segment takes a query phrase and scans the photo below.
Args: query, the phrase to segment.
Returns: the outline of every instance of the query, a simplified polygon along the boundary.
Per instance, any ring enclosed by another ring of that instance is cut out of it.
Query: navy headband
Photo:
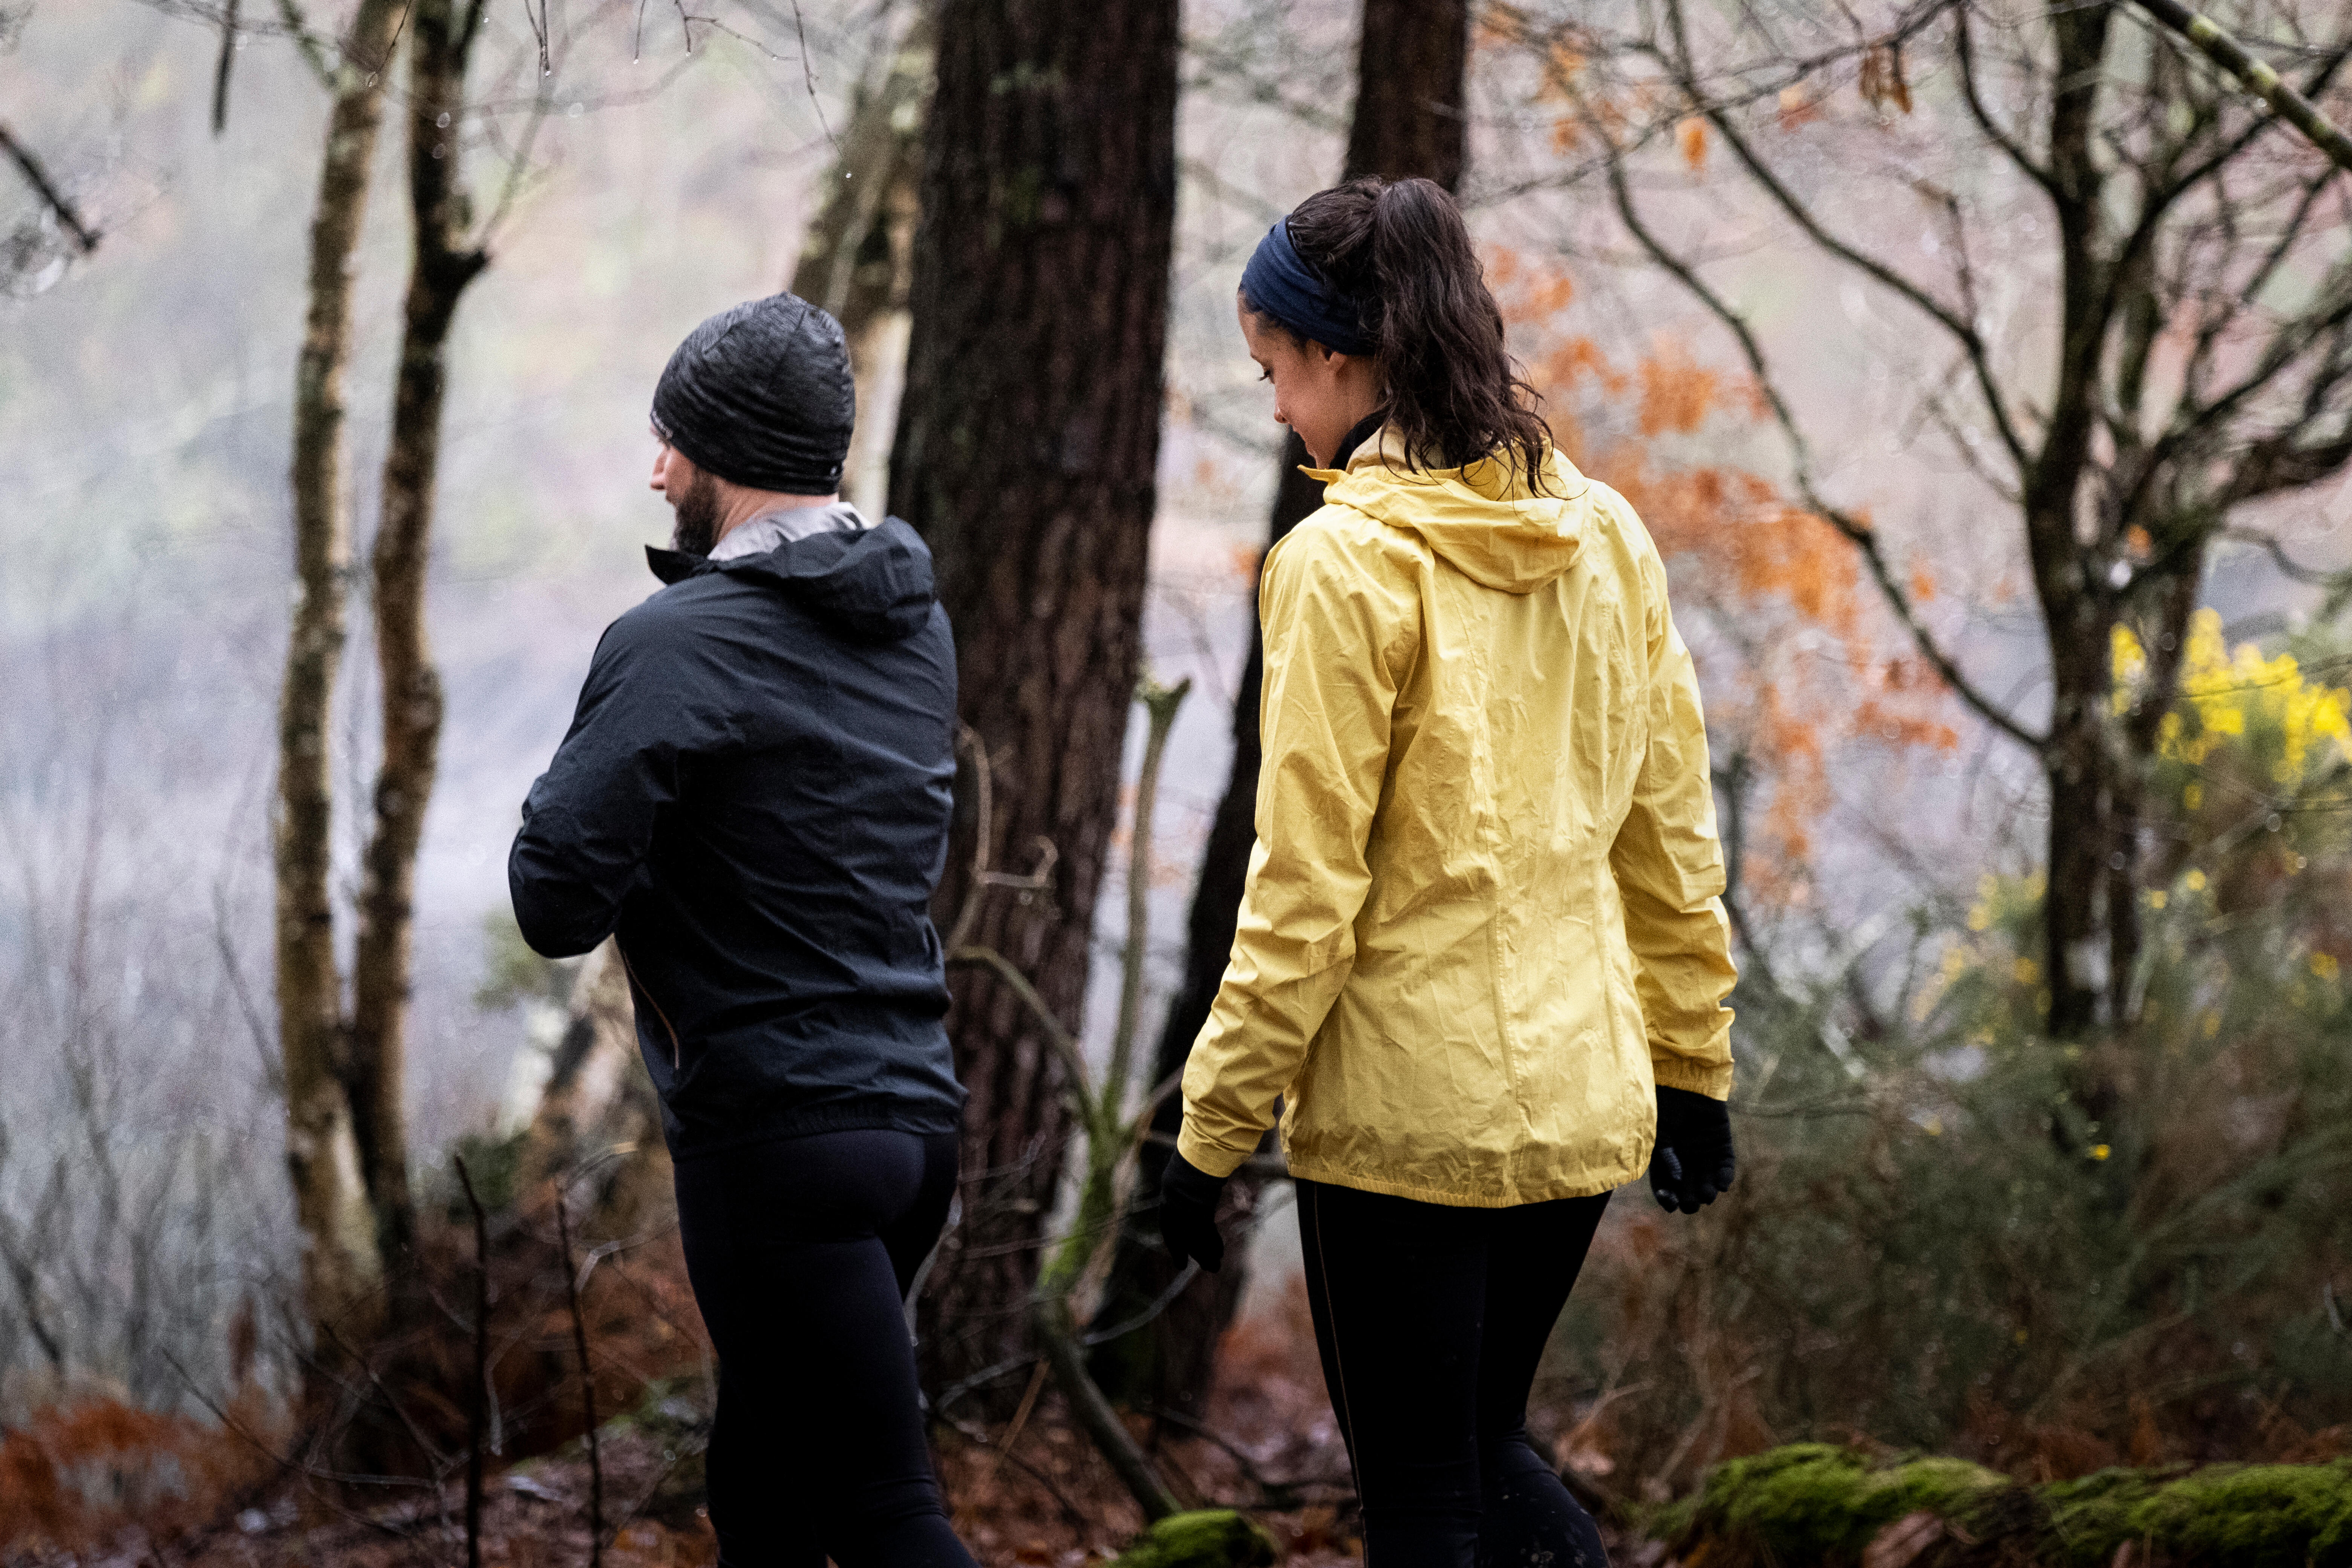
[[[1300,258],[1289,237],[1286,218],[1277,221],[1258,246],[1244,272],[1241,288],[1253,309],[1307,338],[1340,353],[1369,354],[1378,346],[1366,331],[1357,302],[1330,289]]]

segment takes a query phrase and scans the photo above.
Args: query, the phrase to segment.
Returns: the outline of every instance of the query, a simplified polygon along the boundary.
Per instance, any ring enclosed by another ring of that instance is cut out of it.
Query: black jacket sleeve
[[[613,625],[598,647],[571,728],[549,768],[531,786],[509,858],[509,886],[515,914],[525,942],[546,957],[568,957],[589,952],[614,930],[625,900],[647,882],[647,861],[658,816],[677,798],[679,760],[693,745],[691,706],[680,702],[668,642],[656,618],[634,614]]]

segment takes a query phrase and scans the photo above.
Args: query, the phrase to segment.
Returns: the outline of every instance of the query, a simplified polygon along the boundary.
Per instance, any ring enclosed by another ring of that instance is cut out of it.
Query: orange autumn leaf
[[[1715,623],[1726,635],[1696,637],[1712,733],[1750,760],[1758,784],[1743,876],[1755,897],[1787,906],[1810,899],[1813,826],[1833,805],[1832,773],[1846,749],[1946,752],[1958,743],[1942,681],[1916,658],[1879,598],[1866,586],[1856,551],[1831,522],[1791,502],[1769,478],[1716,461],[1689,459],[1688,437],[1738,438],[1742,427],[1768,420],[1770,411],[1752,378],[1706,368],[1672,341],[1631,365],[1616,362],[1591,338],[1562,331],[1535,304],[1543,267],[1522,256],[1500,300],[1524,350],[1559,445],[1581,469],[1618,489],[1638,511],[1675,577],[1675,600],[1687,636]],[[1937,587],[1923,565],[1911,570],[1909,586],[1925,600]]]
[[[1709,144],[1705,120],[1694,116],[1682,121],[1676,131],[1677,146],[1685,161],[1693,172],[1700,171],[1705,163]]]
[[[1643,363],[1640,374],[1643,390],[1639,423],[1645,437],[1665,433],[1687,434],[1698,428],[1717,401],[1720,380],[1717,372],[1699,366],[1684,356],[1678,349],[1668,347]]]

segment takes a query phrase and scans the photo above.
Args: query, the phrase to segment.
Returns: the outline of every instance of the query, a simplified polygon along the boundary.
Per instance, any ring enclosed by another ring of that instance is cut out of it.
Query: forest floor
[[[1171,1478],[1205,1506],[1238,1506],[1265,1525],[1284,1549],[1283,1568],[1334,1568],[1360,1562],[1349,1468],[1326,1398],[1301,1292],[1235,1327],[1220,1354],[1218,1384],[1197,1431],[1138,1426]],[[184,1532],[131,1528],[70,1548],[0,1530],[0,1568],[453,1568],[467,1561],[463,1470],[439,1487],[382,1504],[354,1502],[355,1490],[295,1474],[248,1494],[208,1523]],[[955,1527],[985,1568],[1079,1568],[1113,1560],[1143,1526],[1139,1512],[1047,1387],[1037,1390],[1027,1416],[940,1429],[936,1446]],[[698,1459],[702,1412],[682,1396],[664,1400],[658,1388],[629,1416],[600,1428],[606,1565],[610,1568],[702,1568],[716,1562],[716,1543],[702,1509]],[[591,1466],[577,1441],[558,1451],[493,1469],[486,1478],[479,1540],[485,1568],[571,1568],[590,1563]]]

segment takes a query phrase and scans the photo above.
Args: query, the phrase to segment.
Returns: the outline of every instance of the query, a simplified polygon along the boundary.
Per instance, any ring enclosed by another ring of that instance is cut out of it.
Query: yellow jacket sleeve
[[[1650,552],[1643,563],[1645,584],[1653,589],[1649,657],[1652,681],[1646,751],[1627,816],[1612,845],[1610,860],[1622,900],[1627,940],[1636,965],[1636,984],[1657,1084],[1727,1100],[1734,1074],[1728,1039],[1733,1013],[1722,1004],[1737,981],[1721,895],[1727,884],[1716,820],[1705,723],[1694,661],[1666,607],[1663,565]]]
[[[1355,958],[1355,923],[1370,887],[1365,848],[1387,771],[1392,709],[1418,639],[1419,599],[1412,583],[1353,556],[1345,539],[1309,521],[1269,553],[1260,587],[1265,659],[1256,836],[1230,961],[1209,1019],[1192,1048],[1182,1080],[1184,1113],[1177,1147],[1186,1160],[1211,1175],[1226,1176],[1253,1153],[1349,975]]]

